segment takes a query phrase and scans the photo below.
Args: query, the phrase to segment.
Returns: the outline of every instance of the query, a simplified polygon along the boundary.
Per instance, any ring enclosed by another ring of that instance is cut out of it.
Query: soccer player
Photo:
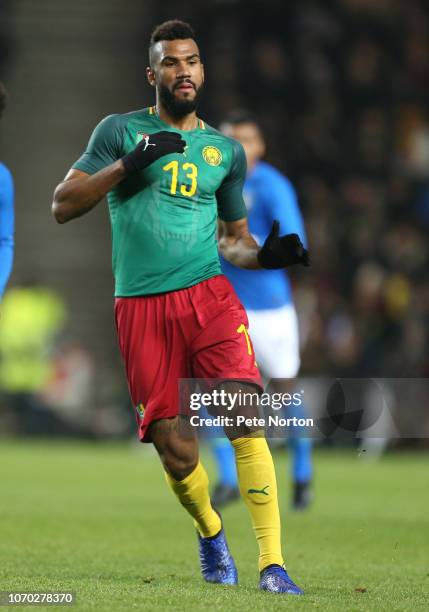
[[[233,264],[247,269],[282,268],[291,264],[308,264],[308,255],[296,235],[279,237],[276,223],[261,249],[248,232],[242,189],[247,167],[242,146],[209,126],[195,114],[204,81],[204,71],[193,30],[188,24],[176,20],[163,23],[151,34],[147,79],[156,91],[156,105],[126,114],[108,116],[95,128],[86,151],[55,190],[52,213],[60,224],[89,212],[107,194],[112,229],[116,327],[142,442],[153,442],[165,469],[167,483],[187,512],[192,516],[197,530],[202,575],[207,582],[237,585],[237,571],[226,542],[221,518],[210,503],[207,474],[199,460],[196,431],[179,411],[178,379],[182,378],[221,379],[233,387],[245,379],[243,387],[254,392],[261,383],[248,336],[246,314],[226,277],[221,274],[216,239],[218,217],[223,223],[224,233],[220,246],[223,256]],[[266,441],[261,432],[240,432],[234,426],[229,433],[234,447],[241,491],[248,507],[259,548],[260,589],[274,592],[302,594],[285,570],[280,541],[280,524],[274,466]]]
[[[289,280],[284,270],[250,272],[232,265],[221,257],[222,270],[231,282],[248,315],[249,327],[257,361],[265,377],[284,380],[273,381],[273,390],[279,392],[292,392],[293,380],[298,374],[300,363],[298,323]],[[240,142],[243,146],[247,161],[247,176],[244,186],[244,197],[248,211],[248,223],[251,234],[260,244],[264,241],[275,219],[279,220],[282,233],[297,233],[305,245],[306,239],[303,221],[294,190],[289,180],[273,167],[261,160],[265,152],[265,142],[259,125],[254,117],[245,111],[235,111],[222,124],[221,131]],[[294,484],[292,507],[297,510],[305,509],[310,502],[310,483],[312,475],[311,440],[303,436],[301,431],[292,432],[289,442],[293,456],[292,473]],[[211,497],[215,506],[220,507],[237,498],[239,494],[232,447],[223,436],[212,436],[212,447],[219,472],[219,481]],[[287,415],[300,417],[304,414],[295,414],[297,408],[292,406],[287,409]]]
[[[4,293],[12,269],[14,249],[14,189],[12,175],[6,166],[0,162],[0,301]],[[4,109],[6,100],[6,92],[2,83],[0,81],[0,118]]]

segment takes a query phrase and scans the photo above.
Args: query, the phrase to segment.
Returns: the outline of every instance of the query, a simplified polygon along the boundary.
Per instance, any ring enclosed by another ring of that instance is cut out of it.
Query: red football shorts
[[[247,316],[230,283],[224,275],[218,275],[189,288],[152,296],[115,298],[115,317],[120,349],[125,365],[128,384],[139,428],[139,437],[142,442],[150,442],[149,424],[153,421],[176,416],[179,412],[179,379],[184,378],[234,379],[245,380],[262,387],[262,382],[256,364],[252,345],[247,333],[248,321]]]

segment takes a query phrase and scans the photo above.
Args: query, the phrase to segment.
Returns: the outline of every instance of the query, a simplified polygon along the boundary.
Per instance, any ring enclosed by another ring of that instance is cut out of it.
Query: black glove
[[[142,139],[137,145],[134,150],[122,158],[126,174],[129,174],[143,169],[161,157],[173,153],[183,153],[186,143],[177,132],[161,131],[148,135],[144,135]]]
[[[297,234],[290,234],[279,237],[279,229],[280,225],[279,221],[275,220],[270,233],[263,245],[257,256],[259,262],[263,268],[270,269],[277,269],[286,267],[300,263],[305,266],[309,266],[310,262],[308,252],[303,246]]]

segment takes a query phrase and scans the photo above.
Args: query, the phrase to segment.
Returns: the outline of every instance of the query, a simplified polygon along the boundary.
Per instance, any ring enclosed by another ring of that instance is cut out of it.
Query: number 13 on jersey
[[[195,164],[187,162],[182,164],[182,169],[186,172],[185,177],[191,181],[190,185],[184,184],[180,184],[180,192],[183,196],[190,197],[196,194],[197,186],[198,167]],[[173,160],[161,168],[166,172],[172,172],[171,180],[170,193],[176,196],[178,184],[179,164],[178,160]]]

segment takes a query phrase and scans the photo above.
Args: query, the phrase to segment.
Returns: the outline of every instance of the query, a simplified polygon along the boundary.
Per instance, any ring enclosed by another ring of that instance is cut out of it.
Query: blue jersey
[[[14,233],[14,210],[13,206],[14,194],[13,183],[11,174],[7,168],[0,162],[0,300],[3,294],[12,269],[14,241],[13,237]]]
[[[248,223],[250,233],[261,246],[272,229],[273,220],[277,219],[280,223],[280,235],[297,233],[304,245],[307,243],[303,221],[299,208],[295,191],[289,180],[273,167],[264,162],[259,162],[248,176],[244,186],[244,197],[248,212]],[[279,308],[293,302],[290,282],[284,270],[244,270],[232,265],[221,257],[222,272],[229,278],[240,300],[246,309],[253,310],[262,310]]]

